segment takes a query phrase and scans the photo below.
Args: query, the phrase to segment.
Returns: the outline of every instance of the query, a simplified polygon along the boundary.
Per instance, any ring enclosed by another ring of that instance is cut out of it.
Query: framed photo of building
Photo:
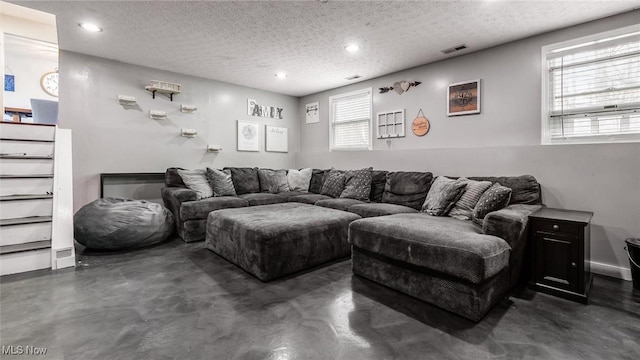
[[[257,123],[249,122],[238,120],[237,125],[237,151],[253,151],[257,152],[260,151],[259,146],[259,124]]]
[[[447,115],[452,116],[473,114],[477,114],[481,112],[481,79],[476,80],[456,83],[448,85],[447,98]]]

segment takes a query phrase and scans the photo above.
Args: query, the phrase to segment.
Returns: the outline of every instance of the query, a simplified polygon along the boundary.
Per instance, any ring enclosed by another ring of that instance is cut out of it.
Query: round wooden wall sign
[[[412,129],[413,133],[417,136],[423,136],[428,133],[428,132],[430,128],[430,124],[427,118],[423,116],[418,116],[420,117],[415,118],[412,123]]]

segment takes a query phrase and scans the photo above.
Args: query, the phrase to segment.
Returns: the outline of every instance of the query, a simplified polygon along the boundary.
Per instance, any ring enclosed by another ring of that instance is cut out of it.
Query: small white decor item
[[[188,129],[184,128],[182,129],[181,130],[181,136],[191,138],[193,138],[197,136],[197,131],[194,129]]]
[[[405,113],[404,109],[387,112],[382,112],[377,114],[377,139],[383,139],[392,138],[405,137]]]
[[[118,95],[118,103],[121,105],[125,105],[129,106],[136,105],[137,102],[135,97],[131,96],[122,95]]]
[[[218,144],[208,144],[207,147],[207,152],[218,152],[222,150],[222,146]]]
[[[238,120],[237,125],[237,151],[251,151],[256,152],[260,151],[259,144],[259,124],[257,123]]]
[[[197,107],[194,105],[189,105],[181,104],[180,109],[181,112],[184,113],[193,113],[197,111]]]
[[[150,110],[149,115],[150,118],[156,120],[162,120],[167,119],[167,116],[165,111],[157,110]]]
[[[288,152],[288,129],[284,127],[280,127],[270,126],[266,125],[266,137],[265,141],[266,145],[266,151],[271,152]]]
[[[319,102],[313,102],[315,103],[306,104],[306,123],[308,124],[315,123],[319,123]]]
[[[145,86],[145,89],[152,93],[154,100],[156,92],[168,94],[172,102],[173,100],[173,95],[181,93],[181,85],[176,83],[172,83],[164,81],[154,80],[150,80],[150,85]]]

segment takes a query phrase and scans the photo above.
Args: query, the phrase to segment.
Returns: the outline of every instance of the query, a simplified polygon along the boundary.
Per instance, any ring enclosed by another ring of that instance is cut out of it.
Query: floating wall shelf
[[[167,118],[167,116],[165,112],[164,111],[156,110],[150,110],[149,115],[150,118],[156,120],[163,120]]]
[[[215,145],[207,145],[207,152],[218,152],[222,150],[222,149],[221,145],[213,144]]]
[[[151,80],[149,85],[145,86],[145,89],[151,92],[154,100],[156,92],[161,93],[168,94],[171,101],[173,101],[173,95],[181,93],[181,85],[179,84],[162,81],[156,80]]]
[[[194,105],[189,105],[181,104],[180,109],[181,112],[184,113],[193,113],[197,111],[197,107]]]
[[[121,105],[130,105],[128,106],[136,105],[137,102],[135,97],[131,96],[122,95],[118,95],[118,103]]]
[[[194,129],[187,129],[183,128],[182,130],[181,128],[181,136],[191,138],[193,138],[197,136],[197,131]]]

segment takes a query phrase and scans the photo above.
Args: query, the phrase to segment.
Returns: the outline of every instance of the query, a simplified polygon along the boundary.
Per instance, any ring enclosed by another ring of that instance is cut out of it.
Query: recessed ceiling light
[[[92,23],[80,23],[77,25],[86,30],[90,32],[102,32],[103,30],[103,29],[96,25]]]
[[[360,47],[356,44],[353,44],[345,46],[345,50],[347,50],[349,52],[356,52],[360,50]]]
[[[283,72],[279,72],[274,75],[274,76],[280,79],[285,79],[287,76],[287,74]]]

